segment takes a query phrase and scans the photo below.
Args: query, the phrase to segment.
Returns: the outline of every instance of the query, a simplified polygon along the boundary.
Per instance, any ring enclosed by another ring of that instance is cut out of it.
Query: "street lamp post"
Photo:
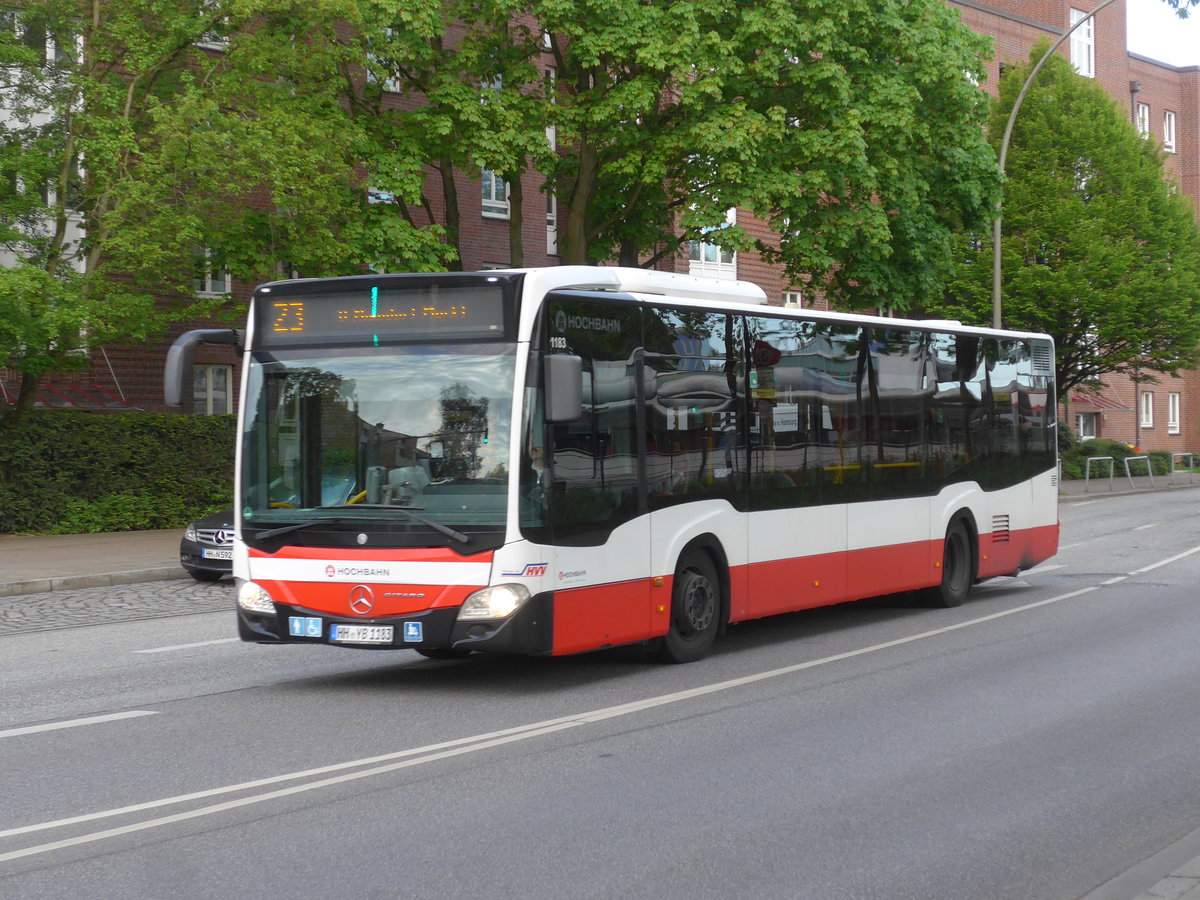
[[[1118,0],[1105,0],[1100,5],[1071,25],[1049,49],[1036,64],[1027,77],[1016,99],[1008,117],[1000,148],[998,163],[1001,176],[1004,176],[1007,152],[1016,116],[1034,80],[1046,62],[1070,36],[1079,27],[1090,20],[1099,12]],[[993,307],[992,326],[997,329],[1001,327],[1001,268],[1002,198],[998,203],[993,228]]]

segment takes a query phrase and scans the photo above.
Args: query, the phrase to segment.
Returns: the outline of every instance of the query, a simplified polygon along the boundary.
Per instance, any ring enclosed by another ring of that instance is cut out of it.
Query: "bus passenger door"
[[[637,346],[641,334],[640,309],[624,304],[577,298],[549,300],[549,334],[551,346],[564,347],[583,359],[583,408],[579,419],[550,425],[550,494],[554,591],[554,653],[568,653],[645,640],[650,637],[650,534],[643,493],[643,429],[638,422],[637,407],[643,389],[636,380],[641,367]]]

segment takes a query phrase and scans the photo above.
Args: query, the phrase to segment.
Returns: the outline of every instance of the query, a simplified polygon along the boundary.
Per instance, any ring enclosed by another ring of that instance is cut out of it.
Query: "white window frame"
[[[401,82],[393,73],[385,77],[381,84],[382,91],[393,93],[399,93],[402,88]],[[396,34],[395,28],[391,26],[385,27],[385,36],[390,43]],[[379,83],[378,75],[370,69],[367,70],[367,80],[371,83]],[[368,53],[368,57],[373,63],[380,58],[374,53]]]
[[[1150,107],[1147,103],[1137,102],[1135,120],[1136,126],[1138,133],[1144,137],[1150,136]]]
[[[1167,152],[1176,153],[1176,115],[1174,111],[1164,111],[1163,124],[1163,149]]]
[[[223,52],[226,48],[229,41],[228,37],[215,31],[206,31],[196,43],[196,47]],[[209,15],[218,8],[216,0],[201,0],[199,7],[198,14],[202,17]],[[227,26],[230,20],[227,15],[220,15],[216,19]]]
[[[206,248],[202,251],[203,263],[203,274],[198,274],[193,283],[193,287],[197,294],[204,296],[222,296],[232,291],[232,279],[227,269],[214,269],[210,262],[212,255],[211,249]]]
[[[797,290],[783,291],[783,304],[785,308],[804,308],[804,296],[803,291]]]
[[[557,236],[558,218],[558,206],[556,193],[552,187],[547,187],[546,251],[547,255],[555,256],[559,253]],[[556,91],[557,71],[554,66],[546,66],[543,75],[544,83],[548,97],[553,103]],[[545,127],[546,140],[552,153],[557,151],[557,125],[551,124]],[[549,32],[543,32],[544,36],[549,39]]]
[[[204,415],[231,414],[233,410],[234,378],[232,365],[214,364],[194,364],[193,369],[193,413]],[[213,373],[220,371],[224,374],[225,386],[224,400],[219,405],[224,408],[214,408],[218,402],[213,390]],[[202,384],[204,389],[203,395],[199,396],[196,391]]]
[[[718,244],[706,241],[694,240],[689,243],[689,274],[693,276],[729,280],[737,280],[737,260],[735,251],[722,249]],[[726,225],[736,225],[736,208],[730,208],[726,214]],[[708,233],[719,233],[722,228],[710,229]]]
[[[552,191],[547,191],[546,255],[556,256],[559,252],[557,234],[558,207],[556,194]]]
[[[1076,415],[1076,431],[1077,437],[1081,440],[1086,440],[1095,439],[1096,433],[1097,414],[1094,412],[1078,412]]]
[[[1073,31],[1070,38],[1070,54],[1071,62],[1079,75],[1091,78],[1095,77],[1095,49],[1094,18],[1088,18],[1086,22]],[[1089,14],[1085,11],[1071,8],[1069,12],[1069,23],[1073,26]]]
[[[1170,392],[1168,395],[1168,415],[1167,426],[1169,434],[1180,434],[1180,406],[1181,394],[1178,392]]]
[[[1154,427],[1154,396],[1153,392],[1147,391],[1143,391],[1140,396],[1140,426],[1144,428],[1150,428]]]
[[[395,197],[391,193],[376,187],[368,185],[367,190],[367,205],[390,204],[395,202]]]
[[[509,219],[511,215],[511,205],[509,197],[508,185],[498,174],[490,170],[481,169],[482,193],[482,215],[486,218]]]

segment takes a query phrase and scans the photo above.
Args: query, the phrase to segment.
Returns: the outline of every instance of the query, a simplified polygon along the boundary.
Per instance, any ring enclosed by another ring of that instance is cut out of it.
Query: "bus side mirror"
[[[578,356],[563,354],[555,354],[544,357],[545,414],[547,422],[554,423],[576,421],[582,416],[582,359]]]
[[[165,365],[164,380],[164,401],[166,405],[176,408],[183,407],[183,394],[187,379],[191,376],[192,362],[196,346],[201,343],[227,345],[233,347],[240,354],[244,339],[244,334],[241,330],[223,329],[202,329],[184,332],[169,349]]]

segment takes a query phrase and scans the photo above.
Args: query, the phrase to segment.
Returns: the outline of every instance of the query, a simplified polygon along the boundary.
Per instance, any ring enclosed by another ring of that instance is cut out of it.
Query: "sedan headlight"
[[[507,618],[522,606],[530,598],[530,591],[522,584],[500,584],[477,591],[469,595],[463,603],[458,616],[459,620],[490,620]]]
[[[261,614],[274,615],[276,611],[275,605],[269,593],[262,587],[251,581],[246,581],[241,584],[238,591],[238,606],[245,610]]]
[[[187,526],[184,533],[184,538],[189,541],[196,542],[198,539],[197,532],[194,523]]]

